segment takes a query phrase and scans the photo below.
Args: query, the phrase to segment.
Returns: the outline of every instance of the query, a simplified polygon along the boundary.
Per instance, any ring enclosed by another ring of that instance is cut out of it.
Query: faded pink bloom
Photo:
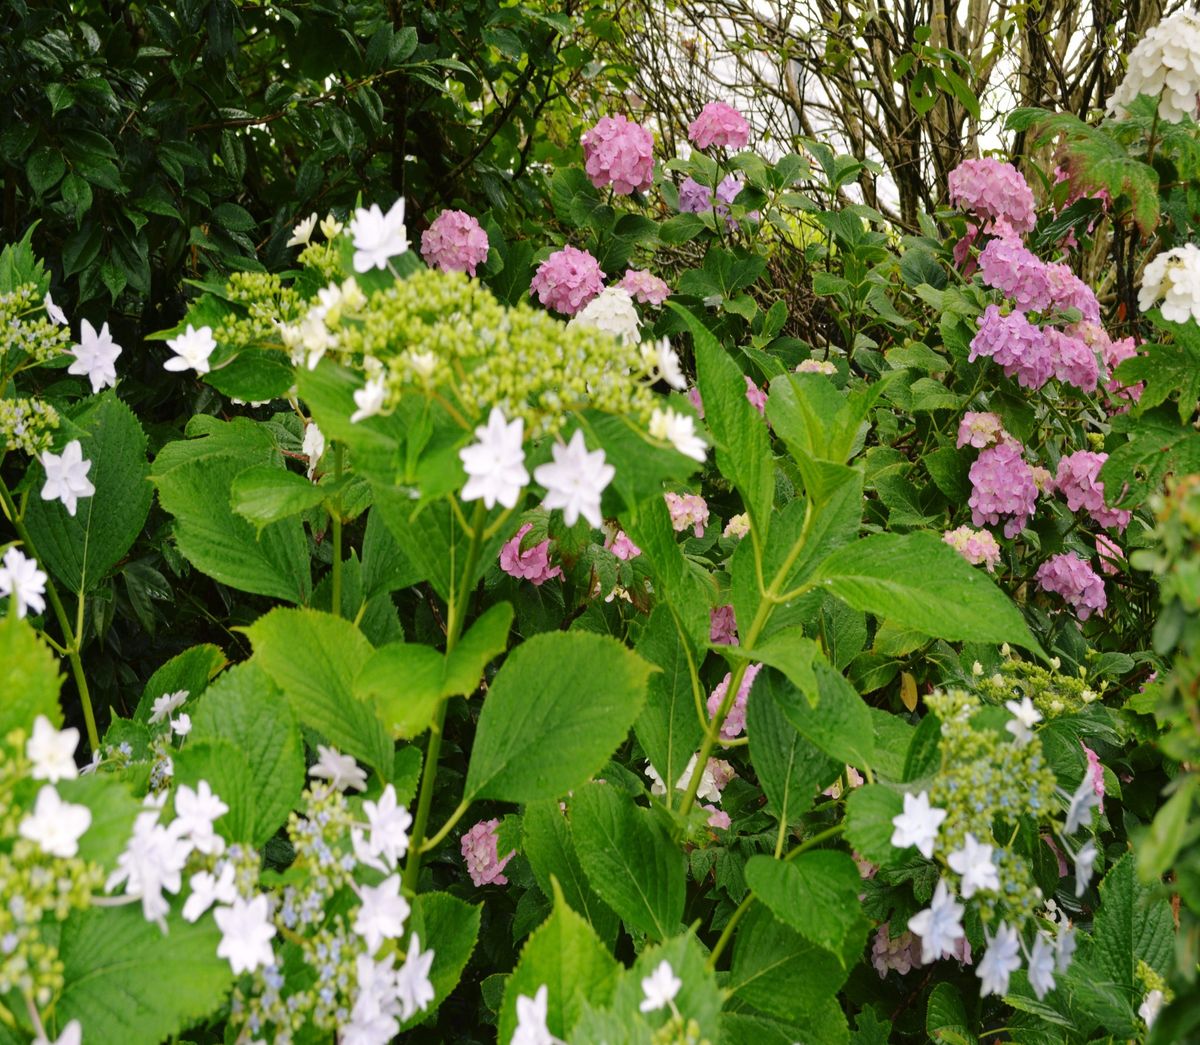
[[[1103,812],[1103,802],[1105,794],[1103,767],[1096,752],[1081,741],[1080,742],[1087,759],[1087,774],[1091,782],[1094,791],[1100,802],[1100,811]]]
[[[623,530],[619,530],[612,539],[611,544],[606,545],[616,558],[625,561],[635,558],[641,554],[641,549],[633,543]]]
[[[1072,606],[1080,620],[1086,620],[1092,613],[1103,614],[1107,604],[1103,581],[1087,562],[1074,552],[1054,555],[1041,565],[1035,576],[1042,590],[1060,595]]]
[[[724,759],[710,758],[706,766],[706,772],[711,777],[713,785],[718,792],[723,792],[728,783],[738,775],[731,763]]]
[[[1023,233],[1031,231],[1036,223],[1036,210],[1032,192],[1023,177],[1012,165],[989,158],[965,160],[948,175],[948,186],[950,203],[985,220],[983,231],[990,233]]]
[[[998,525],[1005,516],[1004,535],[1010,538],[1017,536],[1032,516],[1035,509],[1038,491],[1031,469],[1022,457],[1020,448],[1012,444],[1004,443],[984,450],[970,467],[969,474],[973,489],[968,502],[972,510],[972,521],[975,526]]]
[[[700,807],[709,813],[707,821],[708,826],[728,830],[731,826],[731,820],[728,813],[712,805],[702,804]]]
[[[852,850],[851,855],[855,863],[861,878],[864,880],[869,880],[874,878],[878,872],[879,867],[856,851]]]
[[[762,389],[747,375],[743,375],[746,385],[746,398],[759,413],[765,417],[765,411],[768,398],[767,392]]]
[[[828,376],[836,375],[837,371],[837,367],[832,361],[809,358],[801,361],[795,369],[795,373],[816,373]]]
[[[517,579],[526,579],[538,586],[553,578],[562,576],[561,567],[549,567],[549,555],[550,539],[546,539],[523,552],[521,548],[522,540],[532,528],[532,524],[526,523],[521,527],[513,538],[502,546],[499,558],[500,567],[504,572]]]
[[[709,519],[709,509],[703,497],[691,494],[681,495],[669,492],[664,495],[667,504],[673,527],[676,532],[684,532],[690,525],[696,538],[702,538]]]
[[[489,884],[505,885],[509,882],[501,872],[515,854],[515,850],[510,851],[504,858],[499,858],[497,849],[498,841],[497,831],[499,819],[478,822],[462,837],[461,850],[470,877],[477,887]]]
[[[475,277],[477,266],[486,262],[489,250],[488,234],[474,217],[462,211],[446,209],[442,211],[422,235],[420,253],[427,264],[446,272],[464,272]]]
[[[1006,434],[999,416],[991,412],[977,412],[967,411],[959,423],[956,446],[960,448],[966,445],[981,449],[1006,440]]]
[[[734,610],[732,605],[724,605],[713,608],[710,612],[710,642],[729,645],[738,645],[737,624]]]
[[[921,942],[912,932],[906,930],[895,937],[890,936],[890,922],[884,922],[879,926],[872,943],[871,962],[882,980],[890,970],[904,976],[914,968],[921,966]]]
[[[687,132],[689,140],[699,149],[706,149],[713,145],[735,149],[742,149],[749,141],[750,129],[748,123],[735,109],[723,102],[711,102],[704,106],[700,114],[689,124]]]
[[[604,274],[595,258],[589,252],[566,245],[552,254],[539,266],[531,283],[531,294],[536,294],[543,305],[565,315],[574,315],[604,289]]]
[[[726,740],[733,740],[744,732],[746,720],[746,702],[753,683],[763,665],[755,662],[747,667],[733,704],[721,728],[721,737]],[[726,673],[722,681],[714,688],[707,701],[708,714],[715,717],[728,691],[732,678],[732,673]]]
[[[993,572],[1000,559],[1001,549],[993,535],[985,530],[974,530],[966,526],[961,526],[954,530],[944,532],[943,541],[953,547],[972,565],[986,564],[988,572]]]
[[[1110,576],[1119,574],[1122,570],[1117,563],[1125,561],[1124,551],[1106,534],[1096,534],[1095,546],[1100,562],[1101,572]]]
[[[639,302],[660,307],[670,294],[670,289],[667,283],[646,270],[637,270],[629,268],[617,285],[623,289]]]
[[[581,136],[586,172],[593,185],[598,189],[611,185],[616,195],[627,195],[649,188],[653,181],[653,136],[649,131],[622,115],[603,117],[590,129]]]
[[[1131,511],[1106,507],[1104,493],[1104,483],[1098,479],[1098,475],[1107,458],[1108,454],[1086,451],[1078,451],[1060,458],[1054,486],[1065,498],[1071,511],[1086,510],[1099,525],[1124,530],[1131,518]]]

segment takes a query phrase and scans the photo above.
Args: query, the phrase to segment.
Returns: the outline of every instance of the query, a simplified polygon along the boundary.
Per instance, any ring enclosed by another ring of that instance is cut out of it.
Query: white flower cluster
[[[1111,113],[1122,114],[1140,94],[1159,98],[1158,112],[1160,119],[1175,123],[1195,114],[1200,93],[1200,14],[1184,8],[1166,19],[1147,32],[1130,54],[1125,77],[1108,101],[1107,108]]]
[[[1186,323],[1190,318],[1200,324],[1200,246],[1190,243],[1159,254],[1146,266],[1138,296],[1139,309],[1146,312],[1162,299],[1161,313],[1169,322]]]
[[[567,329],[576,329],[580,327],[590,327],[610,334],[627,345],[636,345],[640,339],[640,320],[631,295],[624,289],[618,286],[612,286],[603,290],[567,322]]]

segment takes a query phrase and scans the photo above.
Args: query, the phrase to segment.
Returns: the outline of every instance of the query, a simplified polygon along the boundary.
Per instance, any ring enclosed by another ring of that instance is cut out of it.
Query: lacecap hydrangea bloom
[[[1086,510],[1093,519],[1102,526],[1124,530],[1131,518],[1131,511],[1110,508],[1105,504],[1104,483],[1098,479],[1099,472],[1107,459],[1108,454],[1085,451],[1079,451],[1062,457],[1059,461],[1055,481],[1055,488],[1066,498],[1068,506],[1072,511]]]
[[[1086,620],[1094,612],[1102,615],[1107,604],[1103,581],[1086,560],[1073,552],[1055,554],[1038,568],[1036,578],[1042,590],[1060,595],[1072,606],[1080,620]]]
[[[1139,309],[1148,311],[1162,298],[1161,312],[1164,319],[1177,323],[1186,323],[1190,319],[1200,323],[1200,246],[1190,243],[1159,254],[1146,266],[1138,296]]]
[[[974,530],[966,526],[961,526],[954,530],[943,533],[943,540],[957,551],[972,565],[985,564],[989,572],[993,572],[1000,559],[1000,547],[994,536],[986,530]]]
[[[1128,107],[1140,94],[1158,98],[1158,114],[1160,119],[1174,123],[1196,113],[1197,97],[1200,92],[1200,14],[1185,8],[1170,16],[1148,31],[1130,53],[1125,77],[1107,103],[1108,112],[1124,116]]]
[[[531,294],[536,294],[542,305],[564,315],[572,316],[604,290],[604,274],[595,258],[588,252],[568,245],[553,253],[539,266],[531,283]]]
[[[586,172],[593,185],[598,189],[610,186],[617,195],[627,195],[649,188],[653,181],[653,137],[649,131],[622,115],[603,117],[581,136]]]
[[[439,214],[422,235],[420,254],[427,264],[443,271],[465,272],[471,276],[475,276],[477,266],[487,261],[489,245],[487,233],[473,216],[459,210],[446,209]]]
[[[747,144],[750,134],[749,124],[737,110],[723,102],[712,102],[705,105],[698,116],[689,125],[687,131],[689,140],[699,149],[706,149],[713,145],[734,149],[741,149]]]
[[[968,503],[972,510],[972,521],[975,526],[996,525],[1004,520],[1004,536],[1012,538],[1018,535],[1032,516],[1035,508],[1038,491],[1030,466],[1026,463],[1018,446],[1008,442],[983,450],[968,471],[973,490]]]
[[[1036,210],[1033,194],[1022,175],[1010,164],[990,158],[965,160],[948,177],[949,198],[952,204],[984,220],[983,232],[1023,234],[1032,230],[1036,223]]]

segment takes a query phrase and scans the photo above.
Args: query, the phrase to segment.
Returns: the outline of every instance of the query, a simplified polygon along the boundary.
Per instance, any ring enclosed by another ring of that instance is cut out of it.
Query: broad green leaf
[[[1130,506],[1136,506],[1157,489],[1168,475],[1200,473],[1200,433],[1188,425],[1179,425],[1172,409],[1161,407],[1135,418],[1126,415],[1113,418],[1113,430],[1127,434],[1129,440],[1113,449],[1101,469],[1099,478],[1105,484],[1106,498],[1118,503],[1112,491],[1122,491],[1118,502]]]
[[[456,987],[475,947],[479,933],[482,905],[472,905],[446,892],[423,892],[414,900],[411,918],[406,928],[419,937],[422,950],[434,949],[434,957],[429,976],[435,992],[434,998],[429,1007],[402,1024],[402,1029],[424,1022],[443,1002]]]
[[[751,760],[767,801],[767,809],[787,824],[795,823],[811,805],[816,795],[842,773],[842,763],[830,757],[799,733],[784,714],[776,700],[769,699],[747,700],[747,730]]]
[[[62,726],[63,718],[58,699],[62,681],[55,655],[30,623],[9,611],[0,616],[0,663],[3,667],[4,693],[0,703],[0,738],[19,728],[29,734],[37,717],[44,714],[57,728]]]
[[[383,723],[394,737],[407,739],[417,736],[430,726],[441,698],[445,666],[445,657],[431,646],[398,642],[383,646],[371,654],[353,680],[353,692],[356,698],[367,707],[374,707]]]
[[[1142,839],[1140,847],[1136,849],[1137,867],[1141,881],[1148,884],[1158,881],[1171,865],[1187,836],[1192,805],[1200,780],[1194,773],[1188,773],[1183,778],[1175,792],[1157,812],[1148,832]]]
[[[620,968],[585,920],[567,906],[561,896],[556,894],[552,914],[528,939],[516,968],[506,984],[498,1021],[498,1041],[510,1042],[515,1028],[517,998],[523,996],[532,999],[543,984],[548,988],[547,1026],[551,1034],[563,1040],[573,1040],[571,1032],[587,1003],[598,1008],[607,1004],[615,988]]]
[[[869,784],[852,790],[847,798],[846,811],[846,838],[856,852],[879,866],[895,863],[903,852],[892,846],[890,841],[894,831],[892,819],[903,812],[903,799],[901,794],[879,784]]]
[[[286,396],[287,391],[295,381],[295,372],[284,353],[251,347],[242,349],[236,356],[201,377],[203,381],[227,396],[249,402],[262,402]]]
[[[59,948],[65,986],[54,1007],[58,1030],[73,1018],[81,1021],[89,1040],[134,1045],[155,1045],[205,1018],[223,1003],[233,978],[228,961],[215,955],[222,936],[211,916],[190,924],[175,916],[168,918],[168,933],[144,918],[139,904],[110,908],[94,908],[71,915],[63,927]]]
[[[616,473],[612,484],[629,509],[655,496],[661,497],[664,483],[686,481],[700,466],[697,462],[673,449],[661,446],[651,439],[643,426],[638,425],[631,417],[587,411],[582,418],[589,446],[598,446],[604,449],[607,462],[614,466]]]
[[[763,699],[772,699],[795,728],[812,743],[838,762],[860,767],[871,765],[874,757],[874,732],[868,707],[850,684],[823,660],[815,661],[814,669],[818,690],[818,698],[815,704],[791,682],[773,669],[761,671],[755,682],[752,694]]]
[[[234,512],[230,504],[230,489],[237,476],[251,467],[266,465],[278,466],[282,459],[269,429],[241,417],[224,423],[201,415],[188,424],[188,434],[198,437],[168,443],[154,460],[151,478],[158,488],[160,504],[175,518],[174,535],[180,551],[193,565],[216,580],[245,591],[299,603],[306,601],[312,591],[307,540],[301,520],[293,518],[267,525],[257,535],[254,527]]]
[[[939,982],[929,996],[926,1018],[926,1030],[931,1041],[953,1045],[974,1045],[978,1040],[970,1028],[962,997],[954,985],[948,982]]]
[[[390,593],[410,586],[422,580],[420,573],[409,560],[384,522],[379,511],[373,509],[368,512],[361,553],[364,594],[369,598],[379,594]]]
[[[126,847],[130,839],[135,818],[143,809],[141,801],[134,797],[128,784],[107,775],[92,774],[58,782],[56,786],[62,799],[66,802],[85,806],[91,811],[92,821],[79,841],[79,858],[106,867],[114,866],[118,856]]]
[[[757,896],[777,917],[807,939],[831,952],[836,959],[842,960],[842,948],[847,936],[860,920],[858,896],[861,886],[861,877],[853,860],[845,853],[832,850],[814,850],[785,861],[762,855],[752,856],[745,866],[746,881]]]
[[[190,700],[197,698],[226,663],[224,653],[215,645],[205,644],[190,648],[172,658],[156,670],[146,684],[133,717],[135,721],[146,722],[152,713],[154,701],[164,695],[186,691]]]
[[[721,1042],[725,1045],[797,1045],[797,1021],[744,1008],[734,1011],[727,1008],[722,1014],[722,1033]],[[851,1039],[845,1014],[836,998],[829,998],[817,1004],[803,1013],[802,1023],[805,1032],[798,1042],[825,1045],[851,1045]],[[854,1045],[862,1045],[858,1039],[854,1039]]]
[[[1138,988],[1135,973],[1138,960],[1144,960],[1161,975],[1166,975],[1170,967],[1175,938],[1174,920],[1169,902],[1154,886],[1144,886],[1136,879],[1134,855],[1126,853],[1109,871],[1099,888],[1100,906],[1094,919],[1093,934],[1097,961],[1109,979],[1121,989],[1132,992]]]
[[[997,643],[1008,642],[1039,653],[1040,649],[1018,609],[982,571],[973,568],[933,533],[918,532],[901,536],[887,534],[873,535],[837,550],[822,561],[812,580],[852,607],[939,638]]]
[[[236,746],[239,758],[247,767],[255,800],[254,817],[249,839],[256,847],[264,844],[286,820],[298,801],[304,782],[305,763],[303,743],[292,707],[268,675],[251,661],[233,667],[220,676],[205,692],[192,714],[192,729],[187,743],[209,739],[222,739]]]
[[[254,466],[236,475],[231,490],[231,503],[234,511],[255,526],[260,535],[263,527],[320,505],[327,495],[327,491],[300,475],[281,467]]]
[[[185,746],[173,755],[175,784],[197,789],[200,781],[207,781],[214,794],[228,807],[228,811],[216,819],[214,827],[228,842],[251,843],[258,815],[254,782],[241,750],[231,742],[219,737],[196,739],[189,736]]]
[[[1137,355],[1120,363],[1114,374],[1115,380],[1126,386],[1145,384],[1135,409],[1138,414],[1157,406],[1178,392],[1177,405],[1180,423],[1184,424],[1194,415],[1197,401],[1200,396],[1200,335],[1192,331],[1192,324],[1176,324],[1167,322],[1160,317],[1156,324],[1175,335],[1169,344],[1142,344]]]
[[[625,737],[642,709],[651,665],[613,639],[582,631],[544,633],[527,640],[511,653],[491,684],[479,721],[465,787],[465,799],[490,798],[516,803],[558,796],[585,782],[601,768]]]
[[[662,961],[667,961],[682,984],[674,1000],[676,1009],[698,1025],[699,1032],[697,1040],[720,1041],[720,1015],[723,999],[714,974],[707,964],[708,954],[693,934],[688,932],[643,949],[633,966],[622,974],[612,1000],[612,1010],[617,1013],[636,1013],[645,997],[641,981],[651,975]],[[671,1008],[666,1006],[656,1012],[645,1014],[643,1018],[650,1028],[657,1029],[666,1024],[672,1016]],[[639,1039],[649,1041],[649,1036]]]
[[[568,819],[554,799],[544,799],[526,805],[522,821],[522,851],[529,861],[538,885],[546,896],[553,895],[552,880],[557,882],[567,903],[572,909],[586,918],[605,945],[611,947],[615,940],[619,925],[619,918],[600,898],[590,886],[578,856]]]
[[[154,492],[147,479],[146,438],[135,415],[110,391],[99,397],[75,420],[82,430],[80,440],[84,459],[92,461],[88,476],[95,488],[94,495],[78,500],[75,516],[69,515],[61,502],[32,498],[26,511],[26,522],[43,563],[71,592],[93,591],[131,547],[145,522]]]
[[[513,609],[510,603],[500,602],[488,608],[470,627],[446,660],[441,692],[443,696],[471,696],[479,686],[484,669],[491,661],[505,651],[513,617]]]
[[[299,392],[327,440],[339,440],[349,448],[351,464],[355,471],[385,485],[394,484],[401,464],[401,448],[405,440],[404,423],[398,413],[387,416],[378,415],[353,423],[349,420],[356,408],[352,394],[363,387],[364,378],[326,358],[313,371],[303,367],[295,369],[295,378]]]
[[[650,762],[670,786],[680,779],[690,759],[698,751],[703,731],[697,712],[688,649],[680,635],[669,608],[661,604],[654,609],[637,645],[638,654],[660,669],[649,677],[646,704],[634,727],[636,735]]]
[[[365,761],[387,779],[393,764],[393,745],[389,735],[373,706],[356,698],[351,685],[359,669],[373,652],[369,642],[352,623],[334,615],[304,609],[276,608],[245,629],[254,649],[253,661],[277,684],[292,706],[300,722],[317,731],[334,746]]]
[[[686,886],[686,871],[683,856],[651,812],[636,805],[628,795],[608,783],[592,782],[577,790],[570,803],[571,829],[581,863],[594,890],[630,926],[660,941],[675,933],[682,919]]]
[[[726,651],[727,656],[766,664],[781,671],[794,686],[801,691],[814,707],[818,704],[818,684],[815,666],[820,657],[820,651],[815,642],[805,637],[802,628],[794,627],[776,632],[755,645],[753,649],[742,647],[731,648]]]

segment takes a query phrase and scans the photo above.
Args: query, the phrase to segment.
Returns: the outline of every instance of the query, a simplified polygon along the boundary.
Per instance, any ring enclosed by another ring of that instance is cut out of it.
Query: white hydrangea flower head
[[[1146,266],[1138,296],[1140,311],[1148,311],[1162,298],[1161,313],[1169,322],[1186,323],[1190,318],[1200,324],[1200,246],[1190,243],[1159,254]]]
[[[1183,9],[1165,19],[1147,32],[1130,54],[1125,77],[1107,103],[1108,112],[1124,116],[1128,107],[1141,94],[1159,99],[1158,114],[1160,119],[1174,123],[1195,114],[1200,93],[1200,16],[1195,11]]]
[[[626,344],[636,344],[640,339],[640,321],[631,295],[618,285],[605,289],[578,312],[568,323],[568,328],[591,327],[611,334]]]

